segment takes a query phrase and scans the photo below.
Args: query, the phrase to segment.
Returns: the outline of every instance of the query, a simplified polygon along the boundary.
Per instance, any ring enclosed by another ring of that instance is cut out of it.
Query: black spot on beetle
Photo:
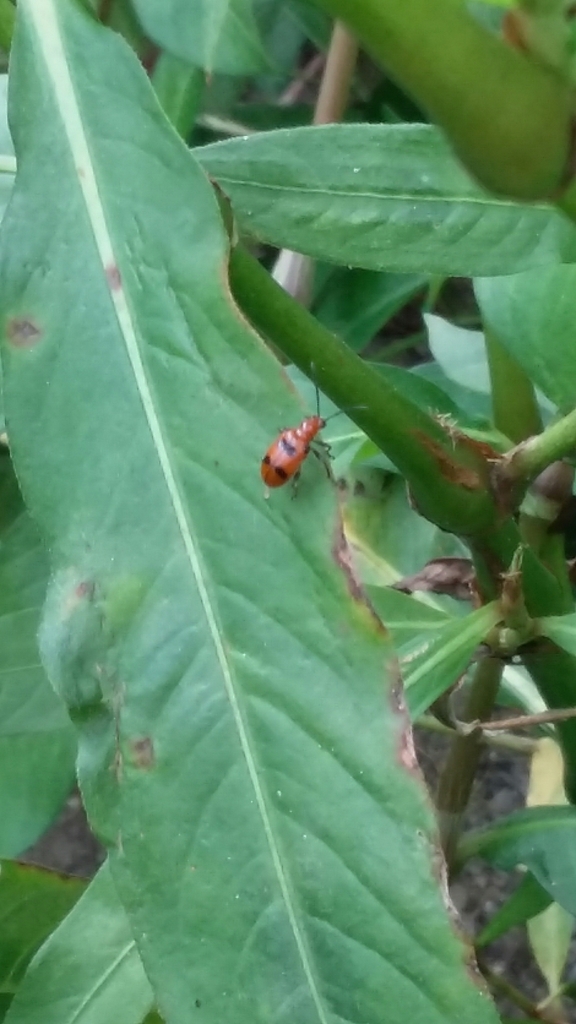
[[[283,436],[280,436],[278,443],[279,447],[286,455],[290,457],[294,457],[297,453],[297,449],[295,445]]]

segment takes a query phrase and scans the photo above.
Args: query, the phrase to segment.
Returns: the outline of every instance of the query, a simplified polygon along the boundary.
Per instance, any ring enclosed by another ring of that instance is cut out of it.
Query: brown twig
[[[307,86],[321,71],[324,65],[325,57],[323,53],[317,53],[300,71],[296,77],[278,98],[278,106],[290,106],[298,102]]]
[[[536,752],[536,741],[530,738],[511,735],[491,735],[484,730],[481,737],[486,745],[496,748],[505,749],[513,752],[531,756]],[[415,723],[416,727],[439,733],[454,738],[457,734],[457,730],[445,724],[430,714],[423,714]]]
[[[313,122],[316,126],[341,121],[348,103],[351,85],[358,54],[358,44],[356,39],[345,25],[337,21],[334,26],[315,108]]]
[[[486,736],[497,731],[531,727],[535,725],[551,724],[555,722],[565,721],[576,717],[576,707],[547,711],[507,719],[484,721],[473,721],[462,723],[460,731],[467,736],[477,730],[482,731]]]

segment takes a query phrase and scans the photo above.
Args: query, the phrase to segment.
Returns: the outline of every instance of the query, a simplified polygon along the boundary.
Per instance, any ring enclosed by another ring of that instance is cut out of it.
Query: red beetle
[[[311,450],[326,467],[329,477],[330,475],[327,460],[330,456],[330,447],[317,436],[329,420],[345,411],[341,409],[327,418],[321,417],[319,409],[319,393],[316,387],[317,413],[306,418],[296,427],[283,429],[274,442],[270,445],[261,462],[261,475],[264,482],[270,488],[280,487],[292,479],[296,485],[303,462]]]

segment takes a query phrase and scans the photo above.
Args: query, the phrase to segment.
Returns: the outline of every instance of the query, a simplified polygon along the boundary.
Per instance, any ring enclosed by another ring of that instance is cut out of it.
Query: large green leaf
[[[1,916],[0,939],[0,991],[5,994],[12,993],[19,984],[28,962],[41,944],[56,927],[81,896],[86,883],[79,878],[66,878],[53,872],[33,866],[4,861],[0,868],[0,898]]]
[[[303,409],[274,360],[233,308],[225,282],[227,239],[210,184],[163,117],[144,73],[124,43],[66,0],[21,0],[12,60],[11,114],[19,163],[18,183],[2,230],[1,288],[5,329],[6,401],[14,456],[30,507],[51,541],[54,574],[42,629],[43,655],[79,729],[79,774],[91,823],[110,850],[110,866],[166,1024],[189,1024],[198,999],[205,1024],[314,1024],[360,1019],[368,1024],[400,1024],[409,1015],[415,1024],[495,1021],[493,1009],[465,971],[465,952],[450,923],[436,881],[433,821],[384,679],[391,648],[347,572],[336,498],[321,465],[307,464],[296,503],[285,488],[264,499],[258,460],[280,425],[301,418]]]
[[[550,266],[509,277],[475,281],[475,291],[485,322],[493,331],[544,394],[563,412],[569,412],[575,407],[574,379],[576,372],[576,354],[574,344],[574,324],[576,316],[576,269],[571,266]]]
[[[124,911],[117,897],[108,866],[104,864],[76,905],[44,944],[33,959],[5,1017],[7,1024],[33,1024],[40,1019],[45,1024],[109,1024],[112,1020],[126,1024],[139,1024],[153,1003],[153,997]]]
[[[161,0],[132,0],[136,12],[147,34],[161,47],[173,55],[200,67],[209,73],[218,72],[230,74],[249,74],[260,70],[267,65],[253,16],[253,0]]]
[[[476,276],[511,273],[552,263],[576,260],[576,229],[561,215],[543,206],[525,206],[486,194],[459,165],[438,130],[427,126],[350,124],[280,130],[218,143],[195,151],[200,161],[230,198],[242,229],[260,239],[325,260],[366,269]]]
[[[459,860],[463,862],[473,856],[482,856],[501,869],[510,870],[518,865],[523,865],[529,869],[540,884],[553,899],[576,917],[576,808],[565,806],[541,806],[516,812],[495,824],[468,834],[461,843],[459,850]]]
[[[54,819],[73,785],[76,748],[75,734],[62,702],[55,694],[40,663],[36,635],[48,580],[47,556],[41,544],[37,529],[25,511],[8,454],[5,448],[0,457],[0,807],[0,857],[12,857],[21,853],[38,838]]]

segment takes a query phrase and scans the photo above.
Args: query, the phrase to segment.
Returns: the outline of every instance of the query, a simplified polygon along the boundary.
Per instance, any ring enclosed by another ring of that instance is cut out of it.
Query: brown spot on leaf
[[[134,740],[130,740],[129,744],[131,753],[131,758],[134,766],[142,770],[147,770],[155,766],[155,754],[152,740],[148,735]]]
[[[84,580],[74,586],[65,599],[63,606],[63,614],[65,618],[71,617],[73,613],[77,610],[78,606],[87,601],[91,601],[94,597],[95,591],[95,582],[88,580]]]
[[[112,264],[107,266],[105,271],[107,280],[110,288],[113,291],[117,291],[121,289],[122,285],[122,280],[120,271],[116,264]]]
[[[416,773],[423,785],[414,745],[412,728],[408,714],[404,696],[404,690],[399,661],[394,657],[388,660],[388,669],[392,679],[392,685],[389,692],[389,698],[392,711],[400,725],[397,744],[397,760],[400,766],[412,774]]]
[[[352,558],[351,550],[344,534],[342,520],[338,518],[336,527],[332,553],[337,565],[343,570],[348,586],[349,591],[357,606],[366,612],[377,632],[383,635],[388,635],[388,631],[381,621],[363,589],[355,569]]]
[[[6,327],[6,336],[8,343],[17,348],[31,348],[39,341],[42,335],[42,331],[35,321],[29,317],[16,317],[8,320]]]

